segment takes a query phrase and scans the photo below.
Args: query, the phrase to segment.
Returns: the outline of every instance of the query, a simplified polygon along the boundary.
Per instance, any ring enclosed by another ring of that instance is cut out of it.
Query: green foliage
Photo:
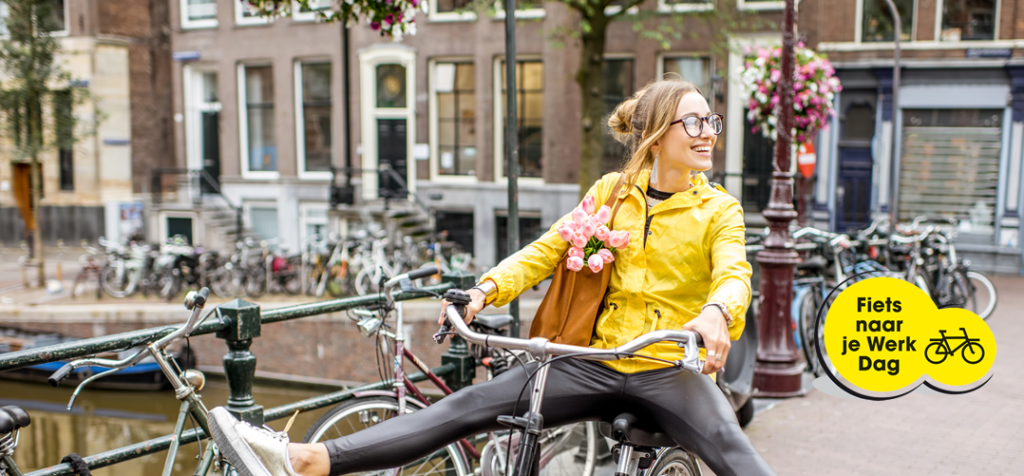
[[[8,38],[0,42],[0,69],[5,79],[0,85],[0,123],[3,131],[13,144],[12,159],[22,160],[34,157],[41,151],[53,148],[70,148],[75,141],[76,120],[73,113],[73,105],[83,100],[88,92],[72,86],[71,76],[54,61],[60,48],[58,43],[48,32],[63,27],[53,24],[54,3],[50,0],[7,0],[10,15],[7,20]],[[54,121],[52,129],[43,125],[50,120]],[[53,107],[49,114],[44,111],[47,106]]]

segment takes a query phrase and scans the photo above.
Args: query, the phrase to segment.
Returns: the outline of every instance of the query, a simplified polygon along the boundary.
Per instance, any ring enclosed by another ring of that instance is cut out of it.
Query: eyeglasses
[[[714,135],[719,135],[723,129],[723,115],[715,113],[705,117],[701,117],[694,115],[686,116],[670,123],[670,126],[678,123],[682,123],[685,131],[691,137],[695,138],[700,136],[703,131],[703,126],[706,121]]]

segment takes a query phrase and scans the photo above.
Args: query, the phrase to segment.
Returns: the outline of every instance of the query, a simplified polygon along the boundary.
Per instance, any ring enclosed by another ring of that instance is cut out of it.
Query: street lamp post
[[[798,215],[793,206],[793,175],[790,171],[792,148],[792,133],[794,121],[794,91],[793,87],[795,38],[794,34],[795,0],[785,0],[781,65],[779,118],[773,164],[772,185],[768,208],[762,213],[769,223],[770,232],[764,241],[764,249],[757,254],[756,260],[760,267],[760,298],[758,322],[759,334],[754,380],[755,395],[766,397],[786,397],[802,395],[802,375],[804,366],[800,361],[794,340],[791,311],[793,275],[795,266],[799,260],[789,230],[789,223]]]
[[[507,165],[506,171],[508,183],[507,191],[508,197],[507,236],[507,254],[510,255],[519,250],[518,190],[517,186],[518,172],[518,147],[516,66],[516,19],[515,14],[516,0],[505,0],[506,68],[506,109],[504,147],[504,155]],[[513,318],[510,331],[513,337],[520,337],[520,312],[518,299],[513,299],[509,306],[509,312]]]
[[[900,85],[901,74],[900,67],[900,37],[902,28],[900,15],[893,0],[886,0],[893,17],[894,23],[894,58],[892,92],[892,133],[890,143],[890,159],[889,192],[890,223],[894,225],[898,222],[898,182],[897,137],[897,119],[899,111],[898,104],[898,92]]]

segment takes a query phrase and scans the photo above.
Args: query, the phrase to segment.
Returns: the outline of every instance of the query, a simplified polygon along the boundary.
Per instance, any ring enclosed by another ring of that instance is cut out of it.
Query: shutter
[[[963,227],[961,231],[979,234],[992,234],[997,195],[998,175],[1001,147],[1001,127],[904,127],[901,162],[899,205],[900,219],[908,221],[919,215],[947,216],[970,222],[970,231]]]

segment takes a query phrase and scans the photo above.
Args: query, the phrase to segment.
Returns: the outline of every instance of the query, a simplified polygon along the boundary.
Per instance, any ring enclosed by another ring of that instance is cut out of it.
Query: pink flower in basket
[[[611,231],[607,225],[611,218],[612,211],[609,206],[603,205],[595,211],[595,197],[588,194],[583,200],[580,205],[571,212],[571,220],[563,221],[557,228],[560,237],[571,244],[566,263],[567,269],[577,272],[586,266],[596,273],[601,271],[607,263],[613,262],[615,258],[610,248],[623,248],[627,246],[629,241],[629,233],[625,231]]]

